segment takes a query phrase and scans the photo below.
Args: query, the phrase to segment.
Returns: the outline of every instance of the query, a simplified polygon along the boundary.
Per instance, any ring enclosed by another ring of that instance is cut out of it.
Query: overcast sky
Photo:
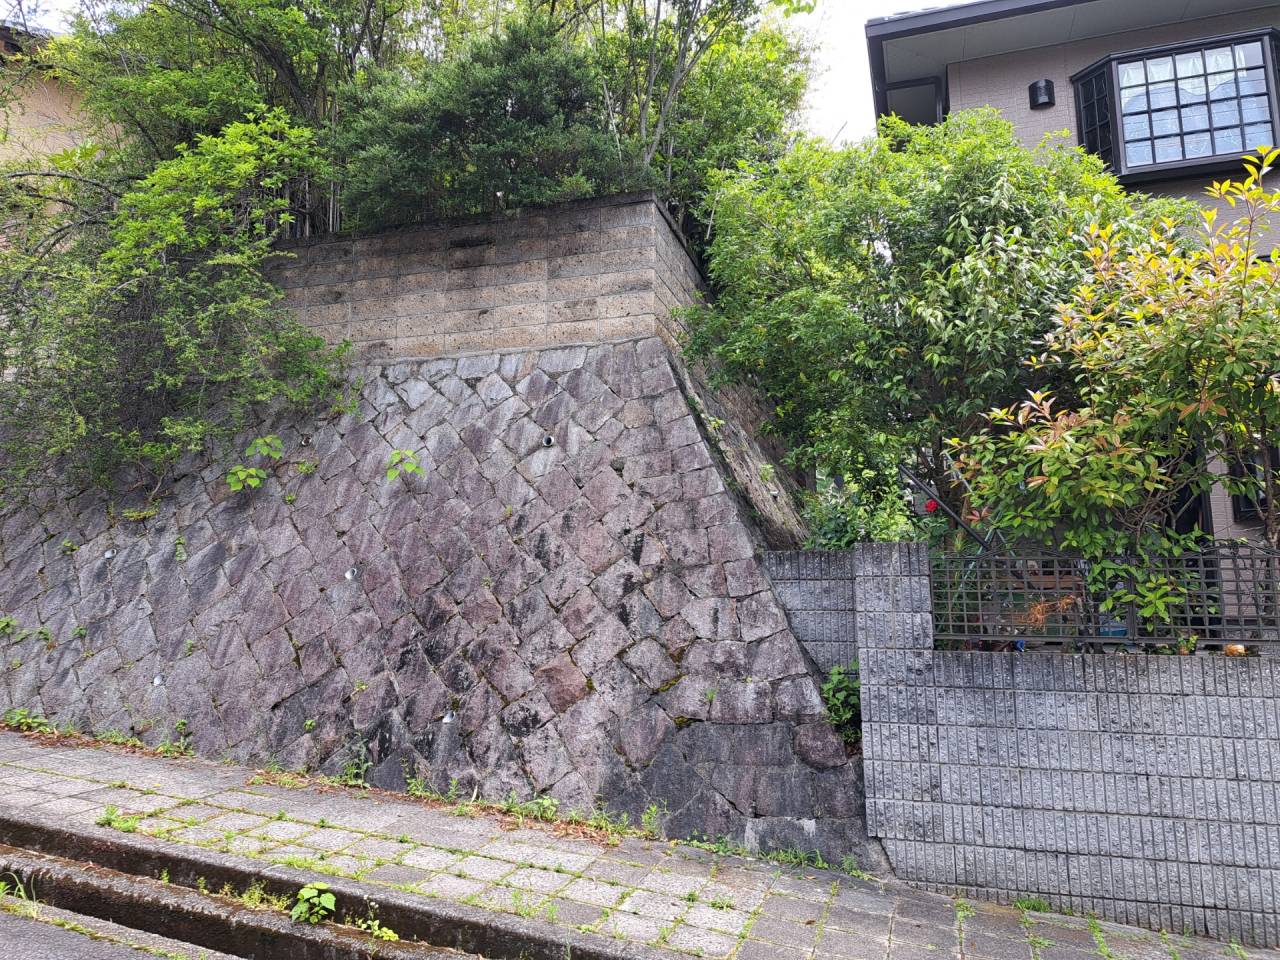
[[[819,0],[814,14],[791,18],[795,27],[807,35],[815,46],[818,72],[811,89],[806,124],[812,133],[833,140],[856,140],[868,134],[874,125],[864,28],[866,19],[924,7],[955,6],[961,0]],[[59,29],[66,13],[77,6],[78,0],[40,0],[39,22],[48,29]],[[28,10],[32,9],[32,0],[23,0]]]

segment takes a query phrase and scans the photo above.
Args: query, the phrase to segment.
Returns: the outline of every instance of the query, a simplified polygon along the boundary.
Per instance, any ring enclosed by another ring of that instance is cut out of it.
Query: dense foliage
[[[1246,179],[1215,184],[1210,193],[1236,211],[1231,221],[1219,224],[1216,210],[1207,210],[1193,246],[1168,222],[1140,243],[1126,247],[1111,227],[1090,231],[1089,274],[1061,309],[1034,368],[1053,372],[1070,390],[1040,393],[992,414],[990,428],[956,445],[978,509],[989,525],[1096,557],[1173,552],[1186,542],[1177,531],[1195,534],[1189,522],[1177,522],[1215,481],[1257,503],[1269,542],[1280,545],[1275,464],[1268,451],[1280,443],[1280,262],[1261,256],[1280,198],[1261,184],[1280,153],[1272,150],[1249,159]],[[1208,468],[1215,461],[1234,468],[1224,476]]]
[[[0,172],[0,192],[9,212],[0,249],[0,451],[5,500],[25,493],[53,467],[111,486],[140,479],[159,484],[182,453],[206,448],[246,423],[257,405],[286,401],[308,408],[340,396],[342,357],[288,318],[263,267],[280,234],[300,235],[536,204],[635,186],[657,186],[680,215],[701,208],[708,176],[745,158],[775,158],[785,148],[808,68],[798,45],[759,19],[766,8],[804,9],[806,0],[418,0],[85,0],[70,33],[8,63],[9,71],[51,73],[81,97],[87,137],[81,146],[53,156],[11,160]]]
[[[354,96],[337,141],[346,167],[344,200],[350,226],[411,222],[513,206],[549,203],[624,189],[642,180],[638,158],[618,144],[608,130],[598,76],[584,47],[566,43],[552,19],[536,15],[508,23],[495,34],[485,34],[458,58],[409,78],[392,73]]]
[[[432,219],[444,215],[494,211],[625,189],[656,187],[680,220],[701,212],[710,173],[742,162],[775,159],[785,150],[806,85],[808,60],[797,44],[777,28],[748,24],[760,3],[726,2],[673,4],[670,18],[647,14],[639,4],[591,3],[591,14],[541,7],[509,16],[493,30],[464,42],[454,57],[426,70],[388,69],[349,86],[336,139],[344,170],[344,205],[352,225],[364,227]]]
[[[242,425],[251,405],[283,399],[307,405],[335,396],[341,381],[341,359],[282,309],[262,270],[278,225],[290,215],[277,187],[300,174],[317,171],[311,133],[293,125],[277,110],[227,124],[219,135],[202,137],[124,191],[82,175],[52,176],[39,194],[25,189],[28,178],[10,179],[5,197],[11,210],[23,210],[0,253],[0,354],[5,355],[6,375],[0,390],[0,465],[8,501],[43,480],[47,467],[104,484],[117,480],[123,465],[134,480],[157,479],[185,452],[198,450]]]
[[[814,503],[814,520],[831,518],[843,496],[851,531],[827,522],[822,546],[853,537],[897,538],[902,532],[904,489],[896,469],[904,463],[957,511],[965,508],[966,492],[950,467],[948,440],[978,433],[988,411],[1053,382],[1056,371],[1024,364],[1053,326],[1056,308],[1084,278],[1090,266],[1085,232],[1092,223],[1114,224],[1113,237],[1119,245],[1141,237],[1166,214],[1183,219],[1181,204],[1127,193],[1095,158],[1059,143],[1028,151],[997,112],[983,110],[953,115],[937,127],[914,127],[893,118],[883,121],[877,137],[845,150],[803,142],[776,163],[755,165],[715,176],[715,231],[708,258],[718,303],[691,316],[693,351],[717,360],[727,375],[758,386],[777,403],[777,426],[791,442],[796,461],[839,484]]]

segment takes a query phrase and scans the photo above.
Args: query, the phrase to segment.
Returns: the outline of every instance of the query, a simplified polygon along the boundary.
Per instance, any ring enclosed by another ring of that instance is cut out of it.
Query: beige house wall
[[[59,152],[73,146],[84,138],[83,122],[78,110],[78,97],[68,86],[52,78],[37,75],[26,79],[5,111],[3,137],[0,141],[0,161],[7,161],[26,156],[36,156]]]
[[[1034,146],[1050,133],[1067,132],[1071,144],[1077,143],[1075,101],[1071,76],[1100,59],[1114,53],[1265,28],[1280,27],[1280,4],[1271,4],[1252,11],[1212,17],[1063,44],[1053,44],[1011,53],[953,63],[948,68],[950,107],[952,112],[989,105],[998,109],[1012,123],[1025,144]],[[1213,202],[1203,194],[1213,177],[1206,175],[1192,178],[1141,185],[1140,189],[1154,194],[1192,197],[1207,205]],[[1032,111],[1028,101],[1028,85],[1043,78],[1054,81],[1056,106]],[[1224,222],[1229,213],[1223,204],[1224,208],[1219,221]]]

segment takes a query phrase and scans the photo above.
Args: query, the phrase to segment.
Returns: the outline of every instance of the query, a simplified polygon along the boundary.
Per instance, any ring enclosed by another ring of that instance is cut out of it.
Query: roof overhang
[[[951,63],[1231,13],[1276,6],[1277,2],[1254,0],[1116,0],[980,0],[955,6],[871,19],[865,24],[877,116],[889,113],[888,92],[935,77],[944,89],[947,65]]]

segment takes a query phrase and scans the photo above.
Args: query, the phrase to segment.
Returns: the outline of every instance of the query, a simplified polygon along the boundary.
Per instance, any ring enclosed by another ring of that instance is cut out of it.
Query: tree
[[[615,141],[606,127],[598,77],[584,49],[566,42],[547,17],[537,14],[507,21],[496,33],[481,37],[457,58],[411,78],[391,73],[352,99],[338,143],[345,165],[345,198],[353,227],[399,223],[552,202],[613,191],[644,180],[631,149]]]
[[[699,243],[709,238],[714,214],[706,202],[709,182],[716,172],[736,169],[742,163],[757,165],[778,161],[795,139],[795,120],[809,83],[809,55],[793,38],[778,28],[763,26],[752,29],[740,25],[722,35],[710,49],[676,101],[663,143],[653,159],[653,174],[674,215]]]
[[[1280,192],[1267,191],[1262,183],[1280,153],[1266,150],[1247,160],[1246,178],[1214,184],[1209,193],[1240,213],[1231,223],[1218,224],[1216,210],[1205,210],[1197,242],[1190,248],[1172,220],[1158,225],[1145,241],[1129,247],[1111,226],[1089,231],[1088,274],[1060,311],[1035,367],[1053,371],[1073,389],[1058,396],[1045,391],[991,414],[989,426],[974,438],[955,443],[978,509],[989,525],[1096,557],[1164,555],[1196,539],[1176,535],[1180,511],[1222,478],[1207,468],[1216,459],[1238,467],[1257,462],[1261,471],[1240,469],[1225,481],[1231,489],[1260,503],[1267,541],[1280,547],[1277,481],[1269,452],[1280,440],[1280,264],[1261,256],[1260,241],[1280,207]]]
[[[314,131],[317,151],[325,151],[338,123],[338,92],[373,71],[401,61],[418,51],[443,49],[451,32],[468,30],[470,7],[459,0],[324,0],[303,4],[272,0],[87,0],[69,35],[42,45],[39,57],[46,67],[77,90],[88,114],[98,122],[98,140],[114,151],[114,165],[127,175],[142,176],[155,163],[171,159],[199,136],[215,135],[260,105],[285,111],[291,122]],[[283,185],[295,214],[295,232],[306,234],[340,228],[336,191],[331,184],[315,184],[305,175],[296,183]]]
[[[242,427],[254,406],[288,401],[304,408],[336,400],[342,385],[342,351],[330,351],[279,305],[279,295],[262,271],[280,227],[291,215],[280,187],[303,174],[320,174],[311,131],[293,126],[279,109],[252,114],[164,160],[133,186],[118,188],[101,173],[91,150],[55,157],[51,173],[39,178],[24,170],[4,177],[4,201],[12,214],[0,253],[0,358],[0,475],[6,503],[47,482],[52,469],[72,480],[114,486],[124,477],[156,487],[179,456],[204,449]]]
[[[727,32],[753,21],[765,4],[760,0],[598,0],[584,20],[606,64],[608,82],[605,94],[612,125],[623,139],[635,140],[645,167],[651,164],[661,149],[681,94],[702,60]]]
[[[777,404],[775,427],[790,439],[796,464],[857,484],[868,469],[877,477],[871,498],[904,496],[894,474],[897,463],[910,465],[952,508],[963,509],[965,493],[949,466],[947,440],[981,430],[987,413],[1045,385],[1044,374],[1022,363],[1052,326],[1056,306],[1068,296],[1088,270],[1087,244],[1080,235],[1092,222],[1115,223],[1117,243],[1144,234],[1163,215],[1184,216],[1180,202],[1151,200],[1125,191],[1094,157],[1052,141],[1033,151],[1022,147],[1010,125],[991,109],[955,114],[935,127],[915,127],[893,117],[882,121],[876,138],[839,151],[814,142],[801,143],[775,164],[757,164],[713,178],[714,234],[708,257],[717,305],[692,312],[690,347],[696,355],[714,358],[728,377],[757,386]]]

